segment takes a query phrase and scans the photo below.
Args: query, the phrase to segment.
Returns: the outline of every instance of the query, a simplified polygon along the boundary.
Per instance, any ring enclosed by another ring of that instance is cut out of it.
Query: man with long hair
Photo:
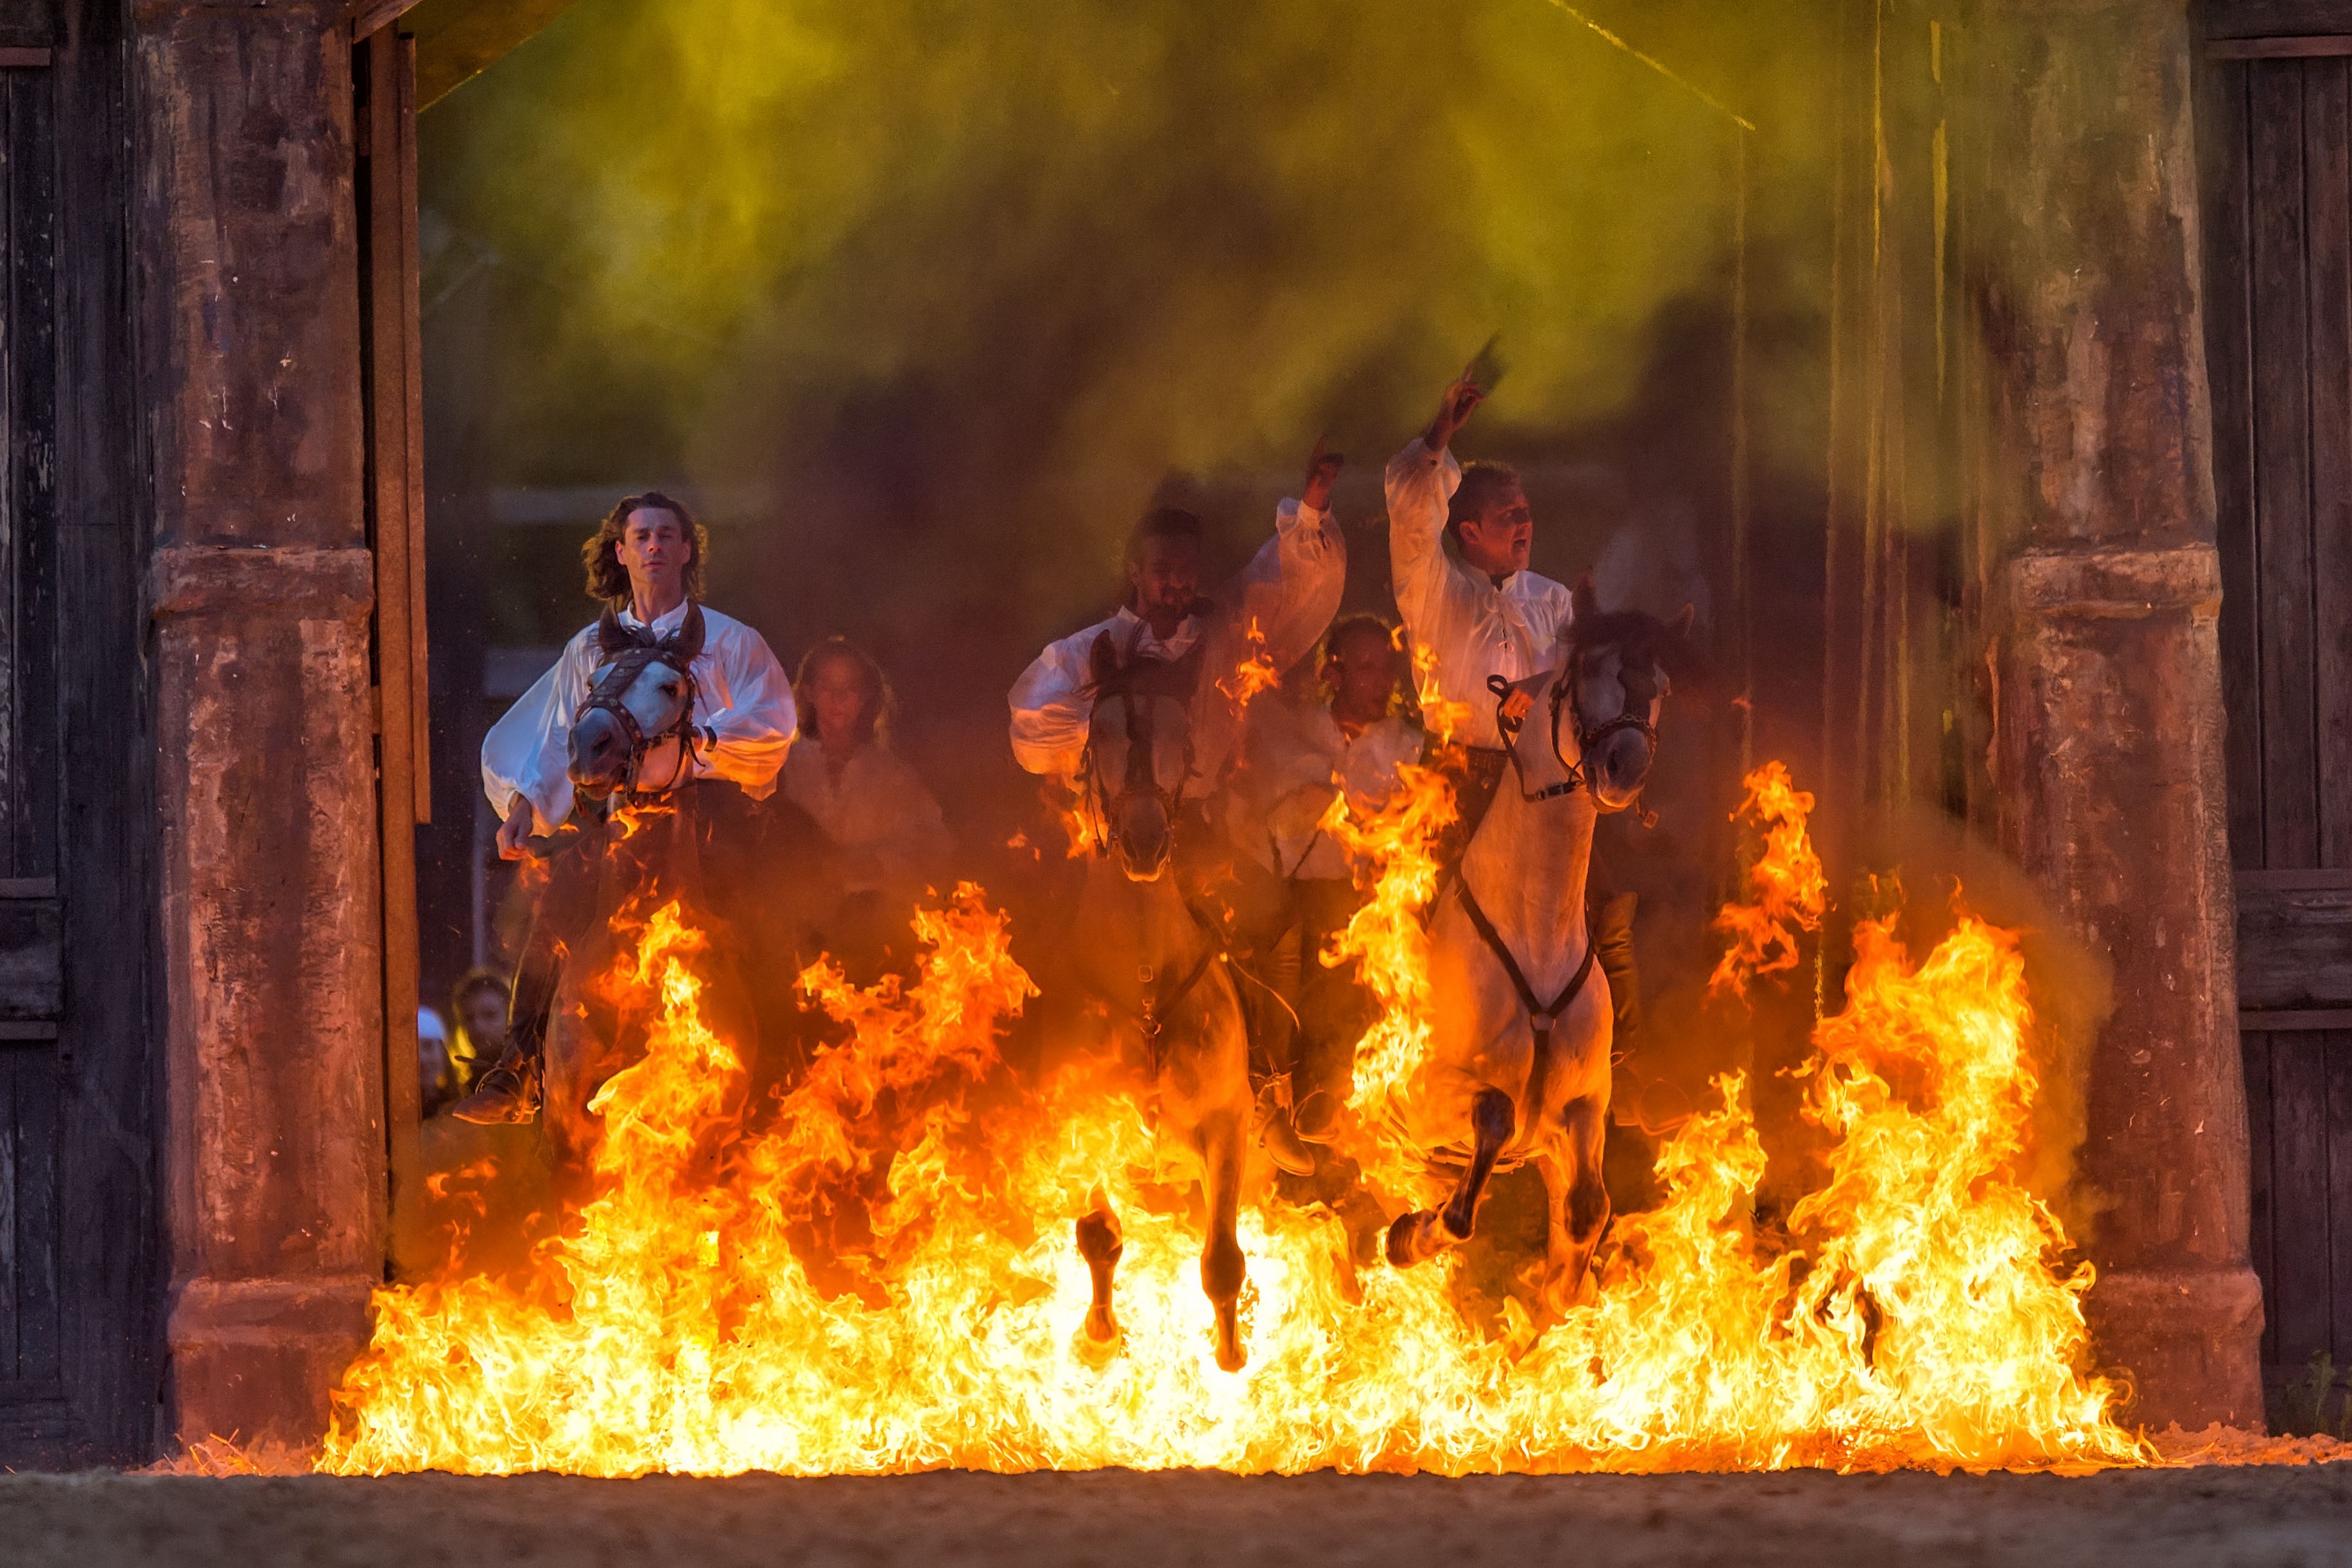
[[[701,627],[700,645],[688,664],[693,688],[690,744],[679,788],[692,787],[704,830],[720,839],[748,837],[750,807],[772,795],[797,723],[790,682],[764,639],[748,625],[701,605],[709,535],[681,502],[656,490],[622,498],[583,548],[588,595],[601,602],[624,636],[669,637],[695,620]],[[520,861],[572,818],[578,807],[571,775],[571,733],[611,652],[599,622],[575,635],[556,663],[490,729],[481,748],[484,788],[502,821],[497,841],[501,858]],[[544,1043],[563,952],[575,947],[593,910],[597,878],[583,839],[551,857],[517,975],[504,1054],[451,1114],[484,1124],[528,1121],[539,1113]]]

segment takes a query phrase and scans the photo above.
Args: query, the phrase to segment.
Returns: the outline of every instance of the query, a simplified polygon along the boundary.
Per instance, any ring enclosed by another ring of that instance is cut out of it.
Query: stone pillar
[[[1997,575],[2006,615],[1996,630],[1995,799],[2005,841],[2079,936],[2113,965],[2116,1007],[2090,1054],[2082,1207],[2097,1211],[2084,1246],[2102,1273],[2088,1304],[2101,1365],[2128,1373],[2137,1422],[2261,1426],[2260,1291],[2247,1255],[2249,1155],[2235,1019],[2233,900],[2227,847],[2217,614],[2220,595],[2202,333],[2189,23],[2183,0],[2006,0],[1982,12],[1968,92],[1979,125],[1976,159],[1955,171],[1969,235],[1965,263],[1983,338],[1985,434],[1978,460],[1984,536],[2008,558]]]
[[[350,49],[331,0],[221,6],[194,0],[137,0],[133,12],[141,407],[152,465],[155,546],[149,576],[165,973],[161,986],[171,1436],[183,1443],[209,1434],[307,1445],[324,1427],[327,1391],[365,1336],[368,1291],[383,1278],[384,1178],[376,837],[368,625],[373,587],[365,534]]]

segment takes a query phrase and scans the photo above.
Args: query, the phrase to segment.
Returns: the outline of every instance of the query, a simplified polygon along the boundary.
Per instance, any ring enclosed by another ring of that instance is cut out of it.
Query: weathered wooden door
[[[0,22],[0,1467],[84,1466],[145,1458],[154,1428],[152,1148],[146,990],[150,970],[146,768],[152,743],[140,672],[139,528],[130,473],[134,444],[125,379],[129,320],[120,156],[120,48],[101,42],[106,11],[68,9],[55,47],[15,43],[22,36]]]
[[[2252,1254],[2265,1288],[2264,1357],[2274,1387],[2322,1352],[2352,1363],[2352,39],[2303,36],[2207,42],[2208,337],[2224,601],[2221,612],[2229,735],[2231,840],[2238,892],[2240,1019],[2252,1134]]]

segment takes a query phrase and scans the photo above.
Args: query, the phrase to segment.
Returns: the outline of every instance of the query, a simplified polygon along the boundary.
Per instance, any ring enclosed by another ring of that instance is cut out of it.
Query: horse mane
[[[1653,661],[1678,685],[1705,680],[1708,665],[1703,652],[1679,622],[1671,623],[1639,609],[1611,612],[1587,611],[1571,621],[1568,640],[1575,648],[1614,647],[1629,659]]]

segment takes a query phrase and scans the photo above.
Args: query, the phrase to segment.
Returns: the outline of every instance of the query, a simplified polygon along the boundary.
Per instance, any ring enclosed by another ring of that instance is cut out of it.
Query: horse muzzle
[[[1129,880],[1140,883],[1156,882],[1166,871],[1172,857],[1173,830],[1167,812],[1155,802],[1143,802],[1122,814],[1115,839],[1115,852],[1121,869]]]
[[[593,711],[583,716],[572,728],[568,747],[568,775],[575,792],[593,800],[602,800],[619,785],[629,760],[631,747],[617,723],[602,712]]]
[[[1584,770],[1596,805],[1604,811],[1619,811],[1632,806],[1640,793],[1655,759],[1655,746],[1651,735],[1627,728],[1607,737],[1585,759]]]

